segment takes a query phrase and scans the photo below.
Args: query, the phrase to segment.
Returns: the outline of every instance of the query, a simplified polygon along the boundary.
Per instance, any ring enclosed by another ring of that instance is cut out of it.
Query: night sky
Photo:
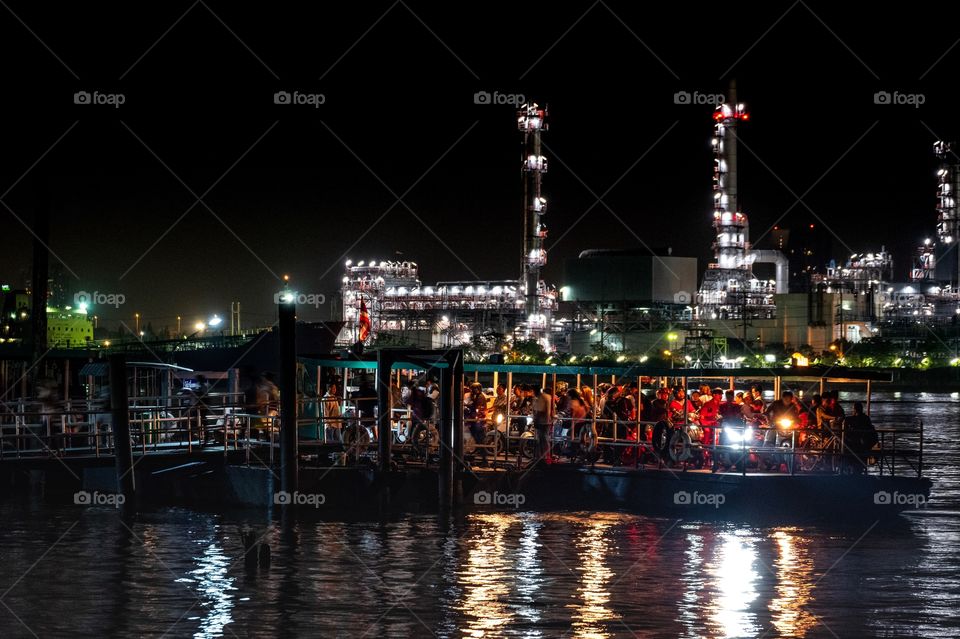
[[[954,85],[960,63],[960,22],[935,3],[914,3],[894,11],[875,3],[575,3],[480,3],[453,11],[451,4],[418,2],[329,3],[330,7],[284,3],[170,2],[149,4],[77,3],[61,9],[20,0],[0,9],[5,114],[0,179],[3,244],[0,281],[20,285],[30,264],[30,221],[40,193],[48,193],[52,210],[51,250],[64,262],[66,290],[123,293],[125,305],[95,309],[101,320],[131,322],[135,311],[157,328],[228,312],[232,299],[244,304],[244,324],[270,325],[276,318],[272,295],[287,272],[300,292],[333,294],[345,259],[392,259],[396,252],[420,264],[423,280],[517,277],[521,237],[520,140],[513,105],[475,105],[474,92],[520,93],[550,107],[550,131],[544,136],[550,167],[543,186],[549,203],[546,280],[561,285],[562,261],[586,249],[672,245],[675,254],[711,258],[711,106],[675,105],[674,92],[722,93],[733,76],[752,119],[741,132],[740,194],[754,240],[773,225],[826,224],[835,234],[836,257],[887,245],[903,278],[914,246],[934,232],[935,138],[960,139]],[[123,106],[73,104],[76,91],[124,94]],[[324,94],[323,106],[273,104],[276,91]],[[923,94],[923,105],[875,105],[876,91]],[[302,319],[328,319],[328,308],[303,308]]]

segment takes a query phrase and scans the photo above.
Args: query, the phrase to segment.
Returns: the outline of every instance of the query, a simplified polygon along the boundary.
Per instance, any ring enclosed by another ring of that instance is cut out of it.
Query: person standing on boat
[[[857,473],[866,473],[866,459],[879,440],[878,434],[869,416],[864,413],[862,402],[855,402],[853,406],[853,414],[844,420],[844,427],[846,431],[846,446],[851,451],[850,467],[856,469]]]
[[[781,394],[780,401],[771,403],[765,412],[769,421],[769,429],[766,433],[764,441],[765,447],[774,447],[778,448],[793,441],[792,430],[799,422],[799,417],[794,399],[794,393],[789,390],[784,390]],[[783,462],[780,455],[765,455],[767,466],[773,466],[778,470]]]
[[[537,459],[543,459],[546,464],[552,463],[552,457],[550,453],[548,434],[554,422],[555,400],[552,393],[552,388],[547,387],[539,390],[532,406],[532,412],[537,435]]]
[[[324,438],[327,443],[340,443],[342,440],[341,430],[342,422],[342,414],[340,404],[340,395],[338,386],[335,382],[329,384],[325,393],[322,398],[322,412],[324,428]]]
[[[432,407],[428,414],[422,416],[423,419],[429,421],[433,421],[436,413],[436,411],[440,396],[440,389],[436,379],[430,378],[427,383],[425,390],[425,394],[431,403]]]
[[[703,429],[703,440],[708,446],[712,446],[715,441],[714,436],[715,430],[718,426],[719,414],[723,393],[722,388],[714,388],[711,392],[710,398],[702,404],[699,413],[700,424]]]

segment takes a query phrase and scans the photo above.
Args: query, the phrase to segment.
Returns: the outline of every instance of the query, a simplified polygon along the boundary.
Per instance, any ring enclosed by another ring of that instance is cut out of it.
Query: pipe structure
[[[775,276],[776,285],[775,293],[780,294],[789,293],[789,263],[788,259],[782,252],[775,250],[750,250],[747,255],[748,260],[748,264],[763,263],[771,263],[775,265]]]

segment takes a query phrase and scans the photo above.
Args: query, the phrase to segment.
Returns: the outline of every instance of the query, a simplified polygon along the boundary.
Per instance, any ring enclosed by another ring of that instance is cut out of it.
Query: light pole
[[[178,340],[182,335],[181,324],[181,316],[178,315],[176,318],[177,324],[177,336]]]
[[[140,333],[140,315],[139,313],[135,313],[135,332],[138,336]]]

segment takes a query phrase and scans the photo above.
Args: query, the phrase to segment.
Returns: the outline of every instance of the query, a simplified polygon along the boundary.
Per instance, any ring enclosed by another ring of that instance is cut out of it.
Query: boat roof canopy
[[[778,368],[678,368],[670,369],[637,364],[626,366],[578,366],[570,365],[466,363],[464,369],[465,374],[497,372],[501,374],[511,373],[519,375],[565,375],[633,377],[669,377],[673,378],[720,379],[738,378],[743,379],[772,379],[778,377],[785,381],[799,381],[819,379],[835,383],[892,382],[892,374],[884,371],[821,366]],[[300,358],[305,363],[326,368],[356,369],[371,370],[377,367],[376,359],[322,359]],[[395,370],[424,370],[423,362],[395,361],[391,367]],[[437,362],[432,368],[444,368],[448,366],[445,362]],[[410,357],[416,358],[411,352]]]

